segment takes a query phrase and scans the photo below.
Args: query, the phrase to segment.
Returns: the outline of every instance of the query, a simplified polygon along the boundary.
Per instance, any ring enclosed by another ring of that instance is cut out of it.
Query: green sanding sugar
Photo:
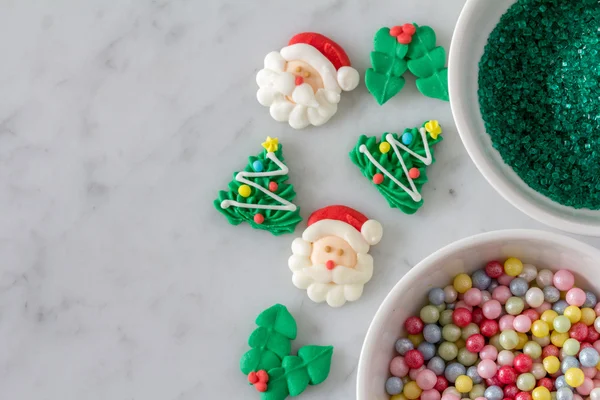
[[[518,0],[503,16],[491,34],[479,64],[479,101],[486,129],[503,159],[531,188],[561,204],[578,208],[600,209],[600,3],[596,0]]]

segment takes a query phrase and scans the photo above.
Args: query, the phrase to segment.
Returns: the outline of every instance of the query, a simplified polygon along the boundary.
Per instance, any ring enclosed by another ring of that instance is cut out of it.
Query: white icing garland
[[[408,170],[398,148],[399,147],[406,152],[419,159],[426,165],[430,165],[432,162],[432,158],[426,134],[427,134],[425,128],[421,127],[419,131],[421,135],[426,153],[426,157],[421,156],[410,149],[402,143],[396,140],[392,134],[387,134],[385,139],[390,144],[397,156],[400,162],[405,175],[410,185],[410,189],[403,184],[397,179],[379,163],[375,159],[364,144],[359,147],[359,151],[367,156],[367,157],[377,168],[379,170],[387,176],[402,189],[411,196],[412,200],[416,202],[420,201],[422,198],[409,174]]]
[[[223,200],[221,203],[221,207],[225,209],[232,206],[244,208],[293,211],[297,210],[297,206],[281,197],[251,181],[245,178],[267,177],[285,175],[287,175],[289,171],[288,167],[278,159],[274,152],[268,152],[266,157],[276,163],[280,169],[276,171],[264,172],[253,172],[241,171],[235,176],[236,181],[249,185],[261,191],[268,196],[282,204],[283,205],[272,205],[256,204],[242,203],[232,200]]]

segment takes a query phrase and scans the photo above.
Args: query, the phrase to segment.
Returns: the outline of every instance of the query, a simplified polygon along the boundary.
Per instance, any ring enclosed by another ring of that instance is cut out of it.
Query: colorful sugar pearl
[[[448,286],[431,288],[426,295],[427,303],[422,307],[417,315],[407,318],[404,323],[405,336],[395,342],[396,356],[390,362],[390,376],[385,382],[385,390],[393,400],[460,400],[466,398],[473,400],[581,400],[585,399],[600,400],[600,305],[595,294],[576,287],[574,275],[567,270],[552,271],[527,264],[516,258],[509,258],[503,262],[493,261],[470,275],[462,273],[456,276]]]

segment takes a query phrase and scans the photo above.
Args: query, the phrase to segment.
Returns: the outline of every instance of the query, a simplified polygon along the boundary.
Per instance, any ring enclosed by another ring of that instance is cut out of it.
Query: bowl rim
[[[448,80],[450,103],[454,121],[463,144],[476,167],[492,187],[507,201],[522,212],[540,222],[546,225],[568,232],[590,236],[600,236],[600,226],[573,221],[567,218],[545,210],[537,205],[534,200],[526,196],[500,177],[498,171],[486,162],[487,158],[483,150],[468,127],[465,116],[467,113],[464,99],[467,98],[461,87],[462,75],[459,65],[460,52],[459,48],[462,43],[468,42],[467,22],[473,18],[477,5],[482,0],[467,0],[461,12],[456,25],[450,47],[448,66]]]
[[[588,244],[562,234],[532,229],[507,229],[482,233],[460,239],[444,246],[426,257],[407,272],[393,287],[386,296],[375,313],[365,336],[359,358],[357,370],[357,379],[356,388],[357,400],[371,400],[362,396],[363,386],[366,381],[366,366],[365,362],[366,354],[371,352],[376,345],[375,339],[376,331],[380,330],[386,319],[396,305],[394,300],[397,293],[404,291],[418,275],[422,273],[424,269],[432,268],[440,261],[458,250],[471,248],[486,243],[511,240],[539,240],[554,243],[559,243],[576,251],[600,258],[600,250]]]

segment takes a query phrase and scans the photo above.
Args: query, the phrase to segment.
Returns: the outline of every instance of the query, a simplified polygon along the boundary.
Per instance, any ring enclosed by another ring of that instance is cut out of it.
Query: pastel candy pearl
[[[567,291],[573,287],[575,281],[574,276],[571,272],[567,270],[561,269],[554,274],[553,281],[554,286],[558,289],[562,291]]]
[[[456,301],[458,296],[458,292],[456,290],[452,285],[449,285],[444,288],[445,303],[452,303]]]
[[[544,311],[552,309],[552,305],[548,302],[544,301],[541,306],[538,307],[534,310],[536,311],[540,314],[542,314]]]
[[[441,400],[461,400],[461,399],[457,394],[451,393],[445,393],[441,398]]]
[[[531,282],[536,279],[537,275],[538,274],[537,269],[534,265],[528,264],[524,264],[523,266],[523,270],[519,276],[517,276],[524,279],[528,282]]]
[[[499,327],[501,331],[503,331],[513,329],[513,326],[515,317],[512,315],[505,315],[500,318],[499,323]]]
[[[584,302],[583,307],[587,307],[591,308],[595,306],[597,303],[597,298],[595,294],[589,291],[585,291],[586,297],[586,301]]]
[[[580,307],[584,304],[586,300],[586,296],[585,292],[581,289],[577,288],[571,288],[567,293],[565,299],[569,305],[572,305]]]
[[[431,390],[425,390],[421,395],[420,399],[423,400],[441,400],[441,396],[439,392],[438,391],[434,389],[429,389]]]
[[[409,372],[409,368],[406,364],[403,357],[402,356],[398,356],[393,358],[390,364],[390,370],[391,374],[397,377],[405,377]]]
[[[600,316],[600,302],[598,303],[594,306],[594,310],[597,316]]]
[[[460,308],[464,308],[470,311],[471,312],[473,311],[473,307],[467,304],[464,300],[461,300],[456,303],[456,309]]]
[[[492,299],[491,293],[487,290],[484,290],[481,292],[482,296],[482,300],[481,302],[482,304]]]
[[[428,369],[424,369],[417,374],[416,381],[418,386],[422,389],[426,391],[434,388],[437,381],[437,377],[435,373]]]
[[[487,379],[491,378],[495,375],[497,371],[497,367],[495,362],[492,360],[488,359],[484,359],[478,364],[477,368],[477,372],[482,379]]]
[[[515,357],[514,353],[508,350],[503,350],[498,353],[497,361],[498,365],[503,366],[511,366],[513,365],[514,357]]]
[[[464,298],[463,299],[466,304],[470,306],[478,306],[482,301],[482,295],[481,290],[480,290],[476,288],[471,288],[464,294]]]
[[[411,369],[409,373],[409,376],[411,380],[416,381],[418,376],[422,372],[427,368],[423,365],[417,369]]]
[[[593,400],[600,400],[600,387],[595,387],[590,393],[590,399]]]
[[[583,367],[581,368],[584,373],[585,376],[591,379],[593,379],[597,373],[599,371],[594,367]]]
[[[490,360],[495,361],[498,355],[498,351],[494,346],[490,345],[485,345],[479,354],[481,360]]]
[[[519,315],[513,318],[513,328],[518,332],[522,333],[526,333],[530,330],[532,323],[531,319],[528,317],[524,315]]]
[[[539,380],[546,376],[546,372],[542,363],[534,363],[532,366],[531,372],[537,381],[538,380]]]
[[[512,296],[512,294],[510,290],[507,286],[502,285],[495,288],[492,292],[492,298],[497,301],[501,304],[505,304],[508,299]]]
[[[540,288],[543,288],[547,286],[552,285],[553,281],[553,277],[554,275],[552,271],[547,269],[543,269],[539,271],[538,270],[538,274],[536,278],[536,282]]]
[[[483,304],[482,310],[484,315],[487,319],[497,319],[500,315],[502,311],[502,307],[500,302],[498,300],[494,299]]]
[[[594,387],[594,383],[593,383],[592,379],[586,377],[581,385],[578,387],[576,389],[579,394],[583,396],[589,396],[591,392]]]
[[[508,274],[504,274],[497,279],[499,284],[501,285],[505,285],[505,286],[509,285],[512,280],[516,278],[515,277],[507,275]]]
[[[544,294],[544,292],[539,288],[533,287],[528,289],[525,295],[525,300],[530,307],[535,308],[539,307],[543,304],[545,299]]]

